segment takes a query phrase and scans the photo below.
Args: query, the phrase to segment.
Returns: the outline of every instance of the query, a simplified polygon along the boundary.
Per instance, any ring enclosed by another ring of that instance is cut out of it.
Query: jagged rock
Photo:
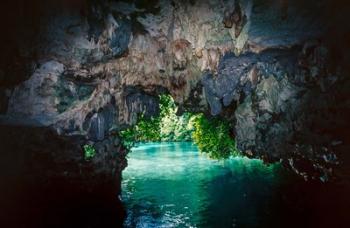
[[[311,90],[305,87],[301,87],[294,84],[287,78],[278,81],[275,77],[271,76],[259,82],[254,93],[248,96],[241,105],[238,106],[235,112],[237,122],[235,127],[237,144],[240,149],[269,159],[271,161],[282,159],[289,160],[288,164],[292,170],[301,175],[306,179],[315,178],[319,178],[323,179],[331,174],[328,171],[329,166],[321,154],[327,154],[326,157],[333,157],[334,152],[330,143],[331,141],[330,135],[324,135],[319,131],[334,131],[330,130],[339,127],[343,122],[339,119],[333,122],[334,126],[327,125],[328,119],[334,119],[333,113],[323,112],[324,107],[333,107],[337,105],[332,98],[331,91],[319,94],[320,88],[315,87]],[[326,150],[322,149],[324,145],[328,145]]]
[[[56,61],[50,61],[45,63],[38,69],[34,73],[31,78],[24,82],[19,86],[15,88],[10,99],[7,113],[10,115],[20,115],[25,116],[44,121],[52,116],[57,115],[55,87],[61,74],[63,73],[64,69],[64,65]]]
[[[263,78],[274,74],[279,80],[288,74],[294,74],[290,69],[291,65],[295,66],[294,58],[298,55],[292,51],[288,53],[282,50],[273,50],[271,51],[264,51],[259,54],[249,53],[243,54],[238,57],[231,53],[228,53],[221,58],[218,67],[216,76],[209,72],[204,73],[201,81],[205,91],[207,100],[212,110],[212,114],[215,113],[215,115],[220,114],[222,106],[227,107],[234,101],[238,101],[251,93],[255,89],[257,84]]]
[[[116,21],[111,14],[108,19],[109,24],[110,23],[109,33],[109,45],[108,45],[111,49],[113,57],[115,57],[119,56],[125,52],[127,50],[131,35],[131,23],[129,20],[123,19]]]
[[[128,113],[130,113],[131,123],[135,123],[137,119],[138,115],[144,114],[145,118],[149,118],[158,114],[159,112],[159,101],[157,97],[151,96],[140,91],[135,90],[131,88],[130,87],[128,92],[127,90],[126,97],[126,104],[128,109]]]
[[[267,125],[272,125],[268,133],[271,137],[284,129],[285,133],[281,134],[287,137],[292,128],[279,120],[290,108],[287,104],[299,100],[297,89],[316,85],[325,93],[336,81],[337,76],[327,77],[327,49],[314,40],[307,41],[302,49],[294,46],[321,34],[326,24],[320,24],[316,13],[311,13],[307,19],[301,17],[298,13],[314,7],[311,2],[302,8],[296,3],[289,2],[287,16],[284,4],[271,7],[260,2],[250,1],[225,2],[216,5],[213,1],[198,1],[191,3],[180,3],[163,0],[146,7],[138,4],[98,2],[85,6],[87,15],[80,15],[75,12],[64,11],[49,17],[43,28],[45,32],[42,40],[44,44],[39,51],[39,58],[50,56],[56,59],[42,64],[28,80],[17,87],[11,94],[7,114],[28,116],[46,125],[51,125],[61,134],[83,134],[90,140],[102,141],[107,136],[110,129],[135,123],[138,114],[144,112],[148,116],[157,115],[157,88],[165,88],[175,99],[179,105],[188,109],[205,112],[209,105],[212,115],[226,115],[226,110],[238,106],[237,113],[241,110],[242,101],[251,97],[251,111],[256,114],[236,115],[238,126],[241,122],[258,123],[256,128],[266,130]],[[266,141],[265,137],[256,130],[248,135],[237,133],[238,142],[244,150],[265,151],[267,146],[254,146]],[[136,34],[133,26],[141,26],[144,32]],[[276,10],[283,15],[283,24],[278,17],[274,17]],[[299,29],[290,30],[297,22]],[[119,4],[127,11],[120,12]],[[315,11],[323,9],[320,5]],[[226,27],[221,25],[224,19]],[[188,102],[195,96],[194,102]],[[188,106],[198,105],[198,108]]]
[[[0,113],[5,113],[0,118],[1,145],[7,149],[2,151],[4,167],[15,164],[7,170],[19,171],[15,176],[23,179],[7,182],[23,184],[23,194],[35,203],[21,213],[21,218],[31,219],[31,209],[36,209],[44,193],[50,194],[49,199],[60,201],[56,208],[62,207],[62,203],[97,200],[86,208],[88,214],[76,216],[75,211],[66,216],[85,221],[98,217],[96,227],[107,227],[103,215],[121,212],[107,209],[105,213],[100,213],[101,205],[119,205],[116,196],[120,189],[121,171],[125,168],[127,151],[122,146],[118,137],[118,131],[134,124],[142,112],[147,118],[159,114],[158,95],[162,93],[170,93],[179,105],[179,113],[186,111],[210,113],[227,119],[233,127],[238,148],[251,157],[259,157],[268,162],[280,161],[292,170],[307,179],[318,178],[324,181],[331,179],[337,165],[341,164],[342,154],[338,154],[338,147],[347,146],[349,106],[349,44],[343,17],[346,8],[334,7],[334,1],[303,0],[287,1],[254,1],[250,0],[222,1],[211,0],[191,1],[115,1],[40,1],[9,1],[14,10],[0,14],[11,27],[2,26],[0,74]],[[96,156],[88,162],[84,160],[83,144],[92,144],[96,149]],[[41,190],[33,198],[28,190],[37,189]],[[51,221],[58,220],[53,214]],[[67,227],[67,223],[57,226]]]
[[[268,162],[281,161],[291,169],[305,178],[316,177],[326,180],[330,177],[334,166],[338,164],[336,148],[331,142],[340,140],[346,142],[343,137],[347,132],[349,107],[348,80],[346,72],[348,56],[345,33],[328,29],[333,21],[332,16],[322,18],[329,10],[327,1],[226,1],[205,0],[201,1],[182,1],[161,0],[152,2],[140,1],[132,3],[110,1],[76,1],[59,4],[60,1],[37,1],[39,20],[30,13],[18,11],[7,21],[20,25],[18,29],[4,31],[5,41],[0,43],[4,52],[0,72],[1,110],[6,109],[6,116],[0,118],[1,124],[49,127],[53,131],[50,137],[79,138],[75,143],[80,145],[71,153],[62,153],[58,158],[79,163],[61,177],[68,178],[81,175],[79,164],[84,166],[84,154],[80,147],[88,143],[97,147],[96,156],[87,167],[96,178],[75,179],[78,186],[100,185],[109,186],[114,175],[120,175],[126,164],[125,157],[127,152],[115,137],[121,129],[133,125],[142,112],[147,117],[158,115],[158,94],[170,93],[180,107],[179,112],[186,110],[209,113],[227,119],[234,128],[238,148],[251,157],[259,157]],[[53,158],[52,167],[45,166],[45,174],[55,172],[67,164]],[[333,44],[342,39],[341,48]],[[19,9],[19,1],[14,1],[15,9]],[[105,176],[109,181],[100,180],[96,177]],[[33,28],[24,21],[34,21]],[[52,153],[57,156],[58,145]],[[87,186],[85,192],[91,191]]]

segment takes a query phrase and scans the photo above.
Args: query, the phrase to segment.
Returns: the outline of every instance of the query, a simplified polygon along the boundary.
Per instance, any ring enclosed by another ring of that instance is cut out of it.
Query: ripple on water
[[[212,160],[199,153],[197,147],[191,143],[150,143],[139,145],[133,149],[128,158],[128,167],[123,171],[122,196],[128,214],[125,227],[230,227],[237,225],[256,227],[268,218],[272,200],[279,181],[279,169],[278,165],[265,166],[261,161],[244,158],[235,158],[223,161]]]

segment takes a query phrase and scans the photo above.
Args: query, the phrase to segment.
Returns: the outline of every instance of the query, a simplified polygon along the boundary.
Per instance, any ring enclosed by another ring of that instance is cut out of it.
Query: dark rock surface
[[[348,106],[344,104],[341,97],[348,97],[349,81],[346,76],[331,71],[329,64],[326,60],[330,57],[324,46],[314,46],[305,56],[305,45],[302,53],[299,53],[297,58],[288,56],[284,58],[280,56],[275,62],[260,62],[257,71],[261,78],[254,91],[244,98],[242,104],[238,106],[235,114],[236,118],[236,136],[239,149],[259,156],[268,161],[275,160],[280,160],[286,163],[291,169],[305,178],[319,178],[323,181],[327,180],[332,173],[333,167],[339,163],[336,153],[336,144],[345,142],[346,134],[343,129],[348,129],[347,116],[350,110]],[[308,74],[314,70],[314,77]],[[307,59],[312,59],[312,62],[307,62]]]
[[[2,183],[0,193],[2,205],[0,223],[2,227],[86,227],[118,227],[122,224],[124,213],[118,195],[120,193],[121,171],[126,166],[125,151],[115,137],[111,136],[95,145],[96,155],[91,161],[84,160],[82,145],[86,140],[81,136],[69,137],[62,137],[46,127],[1,126],[0,139],[2,148],[1,159],[1,177]]]
[[[134,115],[135,115],[134,118],[137,118],[137,115],[142,114],[147,118],[158,115],[160,110],[159,109],[159,101],[158,97],[150,94],[148,94],[139,89],[130,87],[129,87],[125,89],[126,103],[127,103],[128,111]]]
[[[131,36],[131,23],[129,20],[123,19],[125,20],[120,20],[115,22],[118,24],[115,30],[116,31],[112,31],[112,35],[110,39],[109,43],[110,49],[111,47],[113,57],[116,57],[121,55],[122,54],[127,50],[128,46]]]
[[[293,77],[298,67],[296,61],[298,52],[297,48],[285,50],[281,49],[274,49],[263,51],[258,54],[252,53],[248,53],[236,56],[232,53],[226,53],[220,60],[217,71],[215,75],[208,71],[202,78],[202,84],[207,95],[209,105],[210,105],[212,114],[217,116],[221,111],[222,107],[227,107],[234,101],[238,101],[253,91],[261,79],[273,76],[279,80],[288,75]]]

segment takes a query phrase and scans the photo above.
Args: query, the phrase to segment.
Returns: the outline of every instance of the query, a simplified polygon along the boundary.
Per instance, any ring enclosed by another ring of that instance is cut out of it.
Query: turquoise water
[[[149,143],[139,145],[133,149],[128,158],[128,167],[123,171],[122,194],[122,199],[127,211],[127,218],[125,222],[125,227],[236,227],[264,227],[279,226],[279,203],[280,198],[279,189],[280,183],[283,176],[279,165],[266,166],[261,161],[245,158],[235,158],[223,161],[217,161],[209,159],[204,155],[199,153],[197,147],[191,143]]]

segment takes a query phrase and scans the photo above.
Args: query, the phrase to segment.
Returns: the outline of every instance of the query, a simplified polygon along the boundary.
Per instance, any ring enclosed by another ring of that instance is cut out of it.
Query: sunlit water
[[[217,161],[209,159],[204,155],[199,153],[197,147],[191,143],[151,143],[147,144],[141,144],[133,149],[128,158],[128,167],[123,171],[122,198],[127,211],[127,219],[124,227],[233,227],[262,227],[279,226],[279,193],[278,188],[283,177],[279,165],[266,166],[261,161],[244,158],[236,158],[223,161]]]

